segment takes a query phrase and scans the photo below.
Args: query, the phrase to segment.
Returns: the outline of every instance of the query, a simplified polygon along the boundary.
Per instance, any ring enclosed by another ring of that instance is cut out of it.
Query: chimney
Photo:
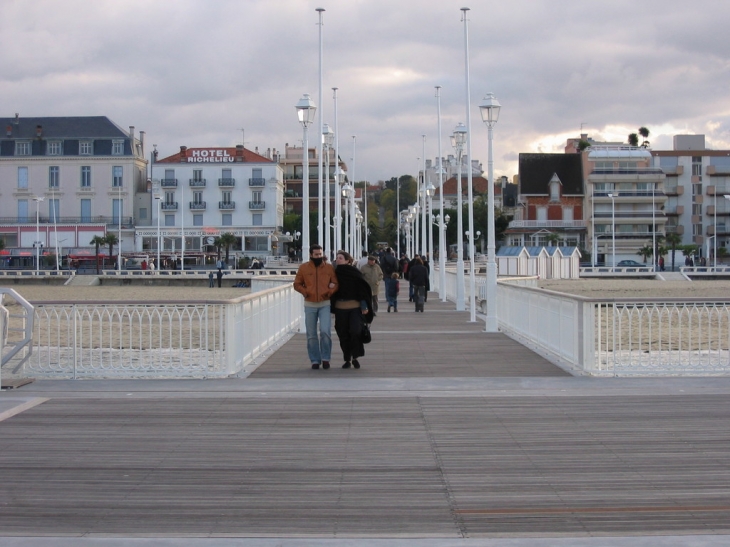
[[[141,155],[144,159],[145,155],[144,147],[145,139],[145,131],[140,131],[140,137],[141,151]]]
[[[256,146],[255,149],[255,153],[258,154],[259,154],[258,146]]]
[[[10,124],[9,123],[6,127],[6,135],[7,137],[11,137],[12,135],[12,125]]]
[[[19,125],[19,114],[17,113],[15,113],[15,125]]]
[[[42,127],[41,125],[37,125],[36,128],[36,137],[40,139],[42,136]]]
[[[244,150],[244,145],[236,145],[235,156],[234,162],[243,162]]]
[[[129,135],[131,142],[132,147],[134,147],[135,131],[135,127],[133,126],[129,126]]]
[[[180,153],[181,163],[186,162],[187,160],[187,147],[185,146],[180,146]]]

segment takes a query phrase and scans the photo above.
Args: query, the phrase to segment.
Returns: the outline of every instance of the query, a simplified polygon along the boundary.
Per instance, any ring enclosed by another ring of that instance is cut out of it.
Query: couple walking
[[[364,356],[364,347],[361,335],[364,323],[370,324],[374,317],[372,306],[372,293],[369,285],[363,277],[361,272],[353,265],[353,257],[343,250],[337,251],[334,267],[326,262],[321,245],[310,246],[310,260],[299,267],[293,285],[295,290],[304,296],[305,323],[307,339],[307,349],[312,369],[329,369],[331,356],[331,313],[335,313],[335,327],[343,354],[344,362],[341,368],[361,368],[358,358]],[[319,323],[319,337],[317,327]]]

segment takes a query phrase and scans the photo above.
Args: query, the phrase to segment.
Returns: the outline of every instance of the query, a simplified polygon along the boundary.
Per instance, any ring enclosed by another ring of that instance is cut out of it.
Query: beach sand
[[[594,298],[688,298],[730,298],[730,280],[670,281],[666,281],[647,279],[579,279],[577,280],[540,280],[537,285],[542,288],[565,293]]]

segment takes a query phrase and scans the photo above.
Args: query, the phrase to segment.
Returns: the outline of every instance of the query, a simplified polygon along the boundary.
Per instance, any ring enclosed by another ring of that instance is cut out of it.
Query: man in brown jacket
[[[312,369],[319,369],[321,363],[323,369],[329,369],[330,365],[332,341],[331,336],[330,298],[336,291],[338,287],[337,280],[333,266],[325,262],[321,245],[314,244],[310,246],[310,260],[299,267],[293,285],[294,289],[304,296],[304,305],[308,355],[310,360]],[[317,322],[319,322],[319,337],[317,331]]]

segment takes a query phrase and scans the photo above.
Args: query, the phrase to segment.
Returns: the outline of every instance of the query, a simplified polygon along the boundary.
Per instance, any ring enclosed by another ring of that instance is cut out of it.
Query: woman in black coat
[[[335,264],[335,271],[338,281],[338,289],[331,299],[331,304],[335,317],[335,328],[343,354],[344,360],[343,368],[360,368],[359,358],[365,354],[361,334],[364,322],[371,323],[374,317],[372,306],[372,294],[371,289],[359,270],[352,265],[353,260],[351,255],[345,251],[339,250],[336,255]]]
[[[415,303],[415,312],[424,312],[424,304],[425,300],[429,274],[420,257],[416,257],[413,262],[412,266],[409,267],[409,279],[410,283],[413,288],[413,299]]]

